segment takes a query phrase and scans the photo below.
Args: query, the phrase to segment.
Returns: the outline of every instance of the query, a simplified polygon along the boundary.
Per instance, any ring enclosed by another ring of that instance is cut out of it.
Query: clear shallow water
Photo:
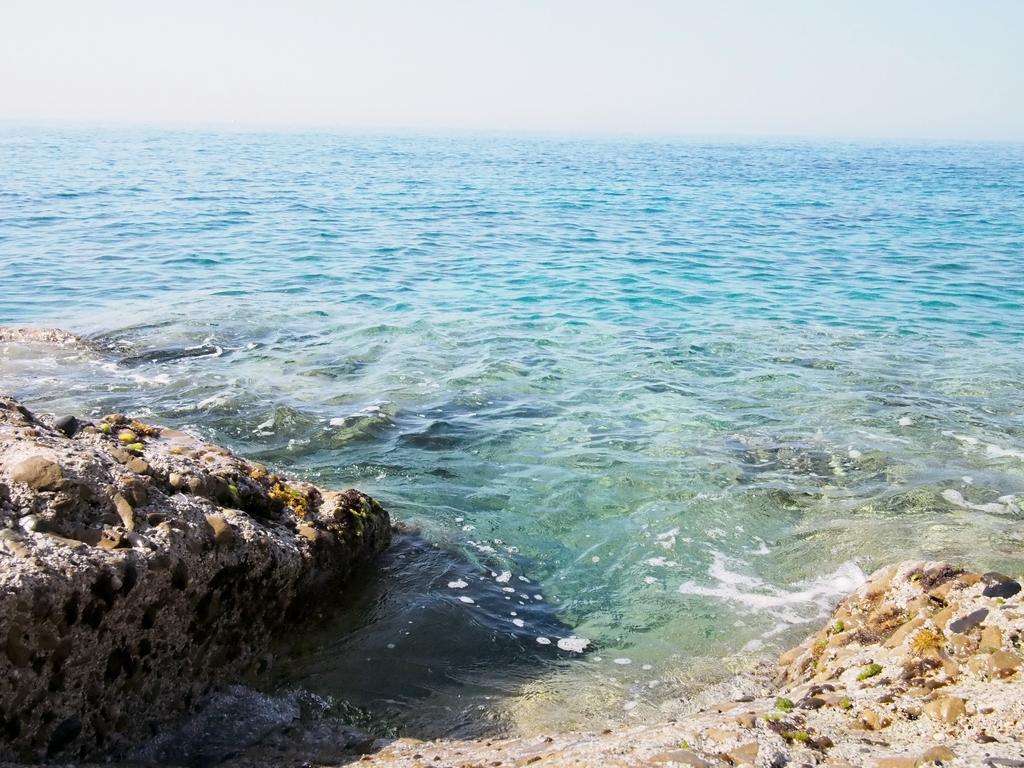
[[[418,524],[449,558],[415,557],[407,583],[352,610],[281,665],[282,681],[351,699],[413,726],[442,712],[494,714],[501,696],[516,696],[516,726],[640,717],[708,674],[701,659],[776,648],[799,634],[875,566],[906,557],[944,558],[1019,572],[1023,559],[1020,500],[1024,494],[1024,156],[1022,147],[781,143],[721,144],[9,130],[0,136],[0,323],[58,325],[96,336],[106,352],[0,347],[0,384],[40,409],[97,413],[127,409],[200,431],[246,454],[330,486],[355,485],[381,498],[400,519]],[[563,627],[595,641],[595,652],[575,662],[536,646],[528,625],[504,646],[511,609],[492,579],[506,567],[544,589],[538,633]],[[400,653],[406,672],[383,678],[373,670]],[[448,588],[447,568],[468,576],[463,591]],[[479,655],[451,641],[453,634],[478,640]],[[416,609],[416,640],[397,628]]]

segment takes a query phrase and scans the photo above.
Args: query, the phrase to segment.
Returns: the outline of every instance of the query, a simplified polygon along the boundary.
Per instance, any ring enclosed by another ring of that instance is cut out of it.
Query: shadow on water
[[[516,572],[489,568],[487,563],[470,563],[464,556],[412,533],[400,533],[374,573],[352,587],[343,608],[323,618],[298,636],[286,639],[276,651],[275,685],[296,686],[365,709],[394,726],[403,734],[425,738],[480,735],[502,729],[497,707],[503,698],[543,672],[546,666],[578,655],[558,647],[558,641],[573,637],[572,629],[559,619],[557,607],[545,599],[543,588],[523,574],[524,563],[515,563]]]
[[[300,749],[327,750],[336,765],[369,746],[374,737],[412,736],[425,739],[497,735],[505,731],[501,703],[526,684],[584,652],[571,628],[558,618],[558,607],[546,600],[542,587],[523,574],[529,563],[515,562],[510,569],[493,569],[406,529],[398,532],[372,572],[350,583],[343,595],[325,597],[321,613],[273,647],[274,667],[268,677],[253,682],[260,690],[236,684],[212,694],[197,712],[167,729],[132,757],[149,763],[200,768],[280,749],[281,765],[296,760]]]

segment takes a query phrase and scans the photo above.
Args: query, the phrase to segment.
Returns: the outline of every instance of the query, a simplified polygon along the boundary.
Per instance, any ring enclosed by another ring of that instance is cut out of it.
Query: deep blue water
[[[0,323],[58,325],[94,337],[113,351],[82,351],[0,346],[0,384],[40,409],[96,413],[125,409],[195,429],[250,456],[325,484],[360,486],[448,550],[498,573],[505,564],[544,587],[544,601],[599,650],[553,671],[542,696],[526,697],[540,720],[613,711],[639,717],[702,659],[740,651],[777,651],[876,566],[911,555],[1021,570],[1024,475],[1024,147],[784,142],[712,143],[8,129],[0,133]],[[330,644],[291,666],[294,679],[342,695],[370,660],[403,653],[403,635],[391,635],[401,605],[364,626],[358,661]],[[459,604],[456,591],[426,577],[410,604],[464,609],[466,625],[488,637],[510,621],[516,603]],[[449,618],[415,626],[424,643],[407,646],[403,659],[421,659],[453,629]],[[442,688],[456,696],[469,682],[450,658]],[[408,692],[374,690],[371,680],[358,704]]]

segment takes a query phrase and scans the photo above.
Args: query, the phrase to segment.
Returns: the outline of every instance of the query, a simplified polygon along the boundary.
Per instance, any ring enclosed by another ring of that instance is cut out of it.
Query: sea
[[[403,526],[394,548],[321,619],[281,644],[271,674],[246,688],[254,715],[328,708],[387,732],[432,736],[498,731],[523,733],[641,721],[691,700],[696,690],[784,649],[817,628],[837,601],[883,564],[916,557],[1021,574],[1024,557],[1024,145],[822,141],[446,136],[6,126],[0,129],[0,324],[67,328],[88,342],[76,346],[0,345],[0,388],[38,411],[93,417],[121,411],[192,431],[275,469],[332,488],[356,487],[377,497]]]

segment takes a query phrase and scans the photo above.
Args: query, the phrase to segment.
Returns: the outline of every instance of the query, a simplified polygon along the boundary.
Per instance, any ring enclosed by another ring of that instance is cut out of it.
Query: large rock
[[[83,421],[73,436],[9,398],[0,398],[0,759],[71,761],[110,755],[153,733],[169,716],[188,708],[217,682],[260,674],[271,661],[266,655],[271,633],[296,619],[315,602],[332,598],[352,571],[371,560],[390,540],[389,516],[376,501],[356,491],[332,493],[281,477],[186,434],[115,416],[93,425]]]

